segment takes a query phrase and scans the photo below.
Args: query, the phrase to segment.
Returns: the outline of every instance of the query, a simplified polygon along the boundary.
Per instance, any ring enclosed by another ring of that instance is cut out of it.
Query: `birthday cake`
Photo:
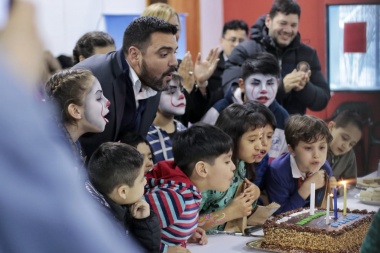
[[[334,214],[331,210],[330,215],[329,224],[326,224],[326,210],[319,210],[315,209],[314,215],[309,215],[310,209],[301,208],[284,213],[266,221],[263,226],[264,234],[264,240],[261,244],[261,248],[271,250],[277,250],[283,252],[295,252],[299,251],[304,252],[358,252],[371,222],[374,212],[369,213],[367,210],[355,210],[351,211],[347,208],[347,213],[344,217],[342,210],[338,210],[337,219],[334,219]]]

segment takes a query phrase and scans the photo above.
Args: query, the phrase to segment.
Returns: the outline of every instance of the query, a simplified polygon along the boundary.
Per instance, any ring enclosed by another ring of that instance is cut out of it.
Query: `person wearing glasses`
[[[187,109],[186,107],[185,117],[181,117],[180,119],[185,125],[187,120],[186,115],[192,114],[188,118],[191,123],[199,122],[208,111],[215,103],[224,98],[224,95],[222,85],[222,76],[225,69],[225,64],[234,48],[247,39],[248,27],[246,21],[234,19],[229,21],[224,24],[222,32],[222,36],[220,39],[220,46],[221,52],[219,53],[217,65],[214,71],[206,82],[200,83],[198,81],[196,88],[198,89],[202,89],[202,95],[197,94],[188,99]]]
[[[316,50],[308,45],[301,42],[301,37],[299,31],[301,8],[297,2],[293,0],[275,0],[268,14],[261,16],[252,26],[250,30],[250,39],[236,46],[228,58],[222,79],[224,93],[226,93],[233,83],[237,82],[241,76],[240,67],[245,60],[260,52],[268,52],[275,56],[280,64],[281,76],[276,99],[290,114],[305,114],[307,109],[314,111],[321,111],[326,107],[330,99],[330,89],[326,80],[321,71],[321,65]]]
[[[232,52],[235,47],[247,39],[248,31],[248,26],[245,21],[241,20],[234,19],[229,21],[224,24],[222,33],[222,37],[220,41],[222,51],[220,53],[219,57],[219,61],[215,71],[208,81],[208,90],[211,94],[210,100],[211,106],[216,102],[224,97],[222,86],[222,76],[225,69],[225,63],[228,59]]]

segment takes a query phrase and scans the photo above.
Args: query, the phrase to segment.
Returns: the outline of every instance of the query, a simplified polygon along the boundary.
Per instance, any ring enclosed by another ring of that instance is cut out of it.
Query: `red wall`
[[[301,17],[299,30],[301,34],[301,39],[304,43],[313,47],[317,50],[323,72],[326,76],[327,63],[326,65],[327,54],[326,43],[327,43],[326,18],[326,6],[331,4],[380,3],[380,0],[297,0],[301,7]],[[223,0],[224,8],[224,21],[235,19],[244,19],[250,26],[262,15],[269,12],[273,1],[254,0]],[[325,110],[318,112],[307,111],[308,113],[322,118],[326,118],[330,117],[337,106],[344,101],[366,101],[371,104],[375,120],[380,120],[380,91],[373,92],[333,92],[330,102]],[[380,157],[380,147],[376,147],[372,150],[370,170],[375,170]]]

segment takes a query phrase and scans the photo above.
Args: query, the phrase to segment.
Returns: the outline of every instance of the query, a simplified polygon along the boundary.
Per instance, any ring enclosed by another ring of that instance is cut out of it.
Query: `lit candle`
[[[344,188],[343,191],[344,189],[343,202],[343,213],[344,217],[346,215],[347,201],[347,186],[346,181],[343,181],[342,183]]]
[[[330,209],[330,200],[331,194],[328,194],[327,196],[327,200],[326,215],[326,223],[328,226],[329,222],[330,216],[329,217]]]
[[[310,215],[314,215],[315,207],[315,183],[311,183],[310,186]]]
[[[337,203],[337,189],[338,188],[334,187],[334,218],[335,220],[338,219]]]

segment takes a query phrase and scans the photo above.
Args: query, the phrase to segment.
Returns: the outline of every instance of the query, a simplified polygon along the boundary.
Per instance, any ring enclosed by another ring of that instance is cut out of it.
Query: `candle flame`
[[[333,196],[332,192],[331,194],[329,194],[330,197],[334,197]]]
[[[343,181],[340,182],[340,184],[345,185],[347,184],[347,182],[343,180]]]

